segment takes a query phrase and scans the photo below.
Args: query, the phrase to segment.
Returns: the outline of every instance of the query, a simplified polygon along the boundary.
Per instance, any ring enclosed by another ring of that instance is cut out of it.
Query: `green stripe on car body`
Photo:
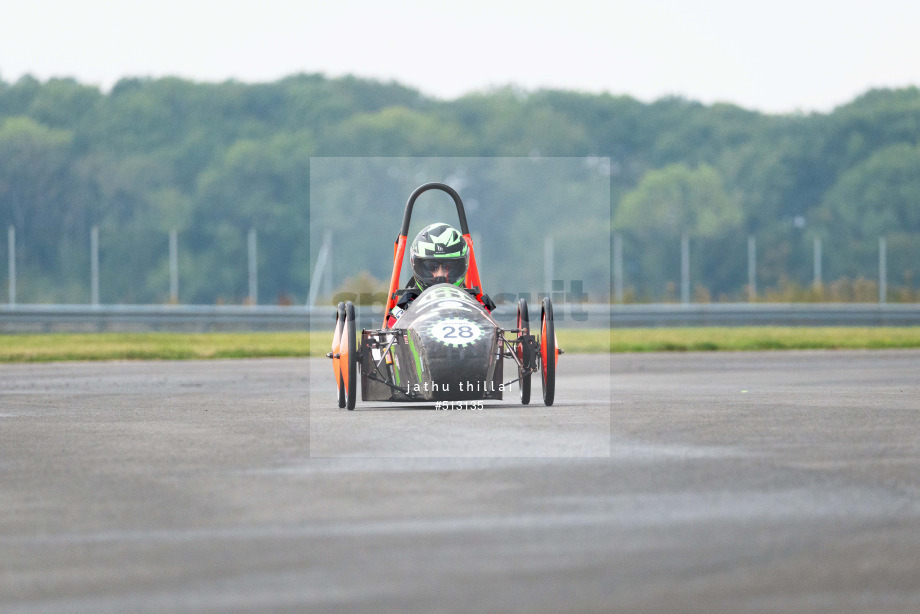
[[[390,353],[392,364],[394,369],[394,373],[397,386],[401,386],[400,381],[400,377],[398,364],[392,347],[387,351]]]
[[[415,346],[412,336],[411,332],[407,335],[409,340],[409,346],[414,359],[416,369],[418,378],[418,383],[422,382],[422,370],[420,358]]]

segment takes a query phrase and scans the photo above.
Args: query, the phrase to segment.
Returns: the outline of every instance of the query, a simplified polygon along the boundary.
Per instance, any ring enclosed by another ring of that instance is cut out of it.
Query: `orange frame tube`
[[[470,250],[470,259],[465,284],[467,288],[479,287],[479,292],[476,297],[478,300],[482,296],[483,290],[481,284],[473,248],[473,242],[470,234],[463,235],[463,236]]]
[[[407,238],[405,235],[399,235],[394,245],[394,263],[387,298],[387,302],[383,318],[382,328],[387,328],[387,320],[391,309],[395,306],[396,302],[394,295],[398,288],[402,262],[404,255]]]

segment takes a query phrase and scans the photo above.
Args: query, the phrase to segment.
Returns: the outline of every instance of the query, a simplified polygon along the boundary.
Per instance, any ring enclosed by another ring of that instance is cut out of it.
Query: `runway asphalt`
[[[888,351],[566,355],[560,359],[556,406],[543,407],[535,381],[533,405],[524,407],[512,399],[489,404],[481,411],[434,411],[428,407],[360,403],[353,413],[334,407],[331,368],[325,359],[25,364],[0,365],[0,612],[156,612],[171,611],[372,612],[920,612],[920,350]]]

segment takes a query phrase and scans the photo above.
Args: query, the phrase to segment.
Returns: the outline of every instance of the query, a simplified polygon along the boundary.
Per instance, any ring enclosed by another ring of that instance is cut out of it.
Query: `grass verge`
[[[615,329],[610,332],[609,352],[674,351],[747,351],[770,350],[920,348],[920,327],[729,327],[723,328],[708,327],[704,328],[624,329]]]
[[[329,350],[331,332],[265,333],[116,333],[0,335],[0,362],[36,362],[80,360],[183,359],[200,359],[322,356]],[[557,330],[558,344],[568,352],[728,351],[813,349],[867,349],[920,347],[920,327],[812,328],[788,327],[749,327],[711,328],[665,328],[594,330],[563,329]]]
[[[21,362],[87,360],[163,359],[200,359],[308,356],[311,348],[310,333],[184,333],[153,332],[147,333],[28,334],[0,336],[0,362]]]

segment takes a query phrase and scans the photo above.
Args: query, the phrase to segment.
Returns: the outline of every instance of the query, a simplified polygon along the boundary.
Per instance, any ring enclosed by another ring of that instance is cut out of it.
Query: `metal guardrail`
[[[614,305],[609,307],[611,327],[711,326],[920,326],[920,303],[713,303],[684,305],[662,304],[632,305]]]
[[[0,305],[0,333],[126,331],[289,331],[332,328],[335,316],[335,307],[155,305]],[[859,304],[753,303],[714,303],[702,304],[554,305],[557,328],[612,328],[709,326],[920,326],[920,303]],[[362,328],[378,328],[382,319],[382,306],[360,307],[357,312],[358,326]],[[512,326],[515,318],[515,306],[502,304],[494,313],[500,323]],[[530,305],[532,323],[539,319],[539,305]]]

